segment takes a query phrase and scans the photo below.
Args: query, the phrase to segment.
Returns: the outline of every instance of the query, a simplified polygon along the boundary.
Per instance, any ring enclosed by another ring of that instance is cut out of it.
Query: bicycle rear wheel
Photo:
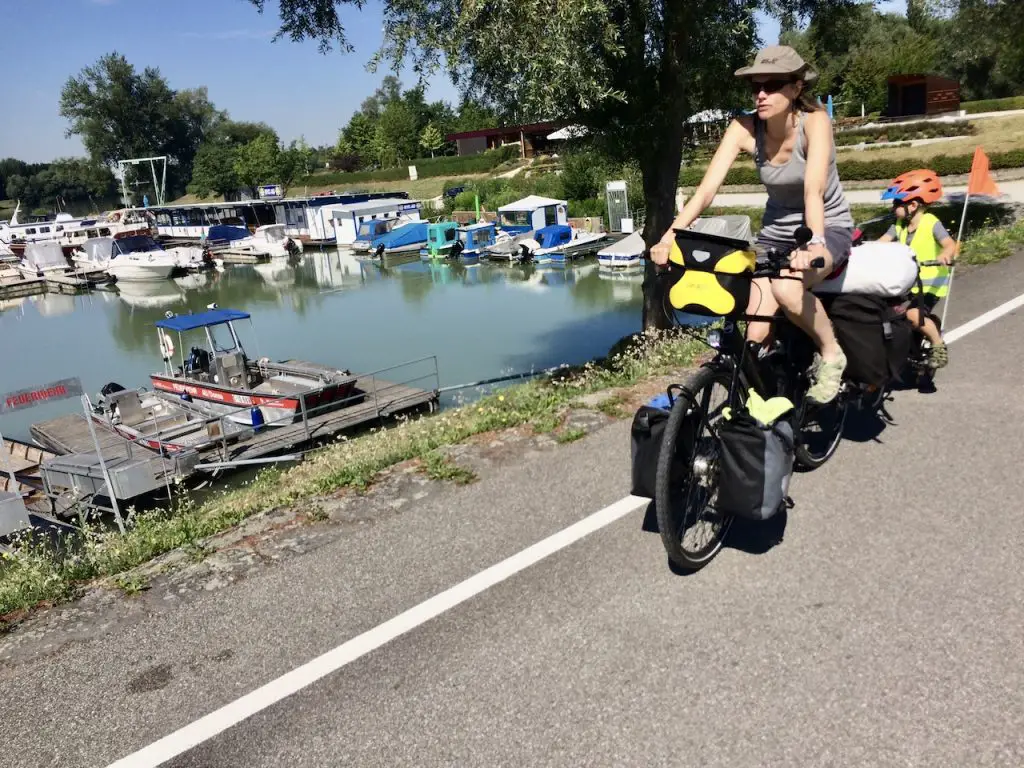
[[[821,406],[804,399],[800,406],[797,435],[794,451],[795,463],[794,468],[798,471],[812,471],[824,465],[835,453],[842,439],[849,406],[849,399],[846,392],[842,390],[831,402]]]
[[[669,558],[676,566],[695,571],[707,564],[721,549],[732,522],[732,516],[719,513],[714,507],[718,486],[718,441],[709,427],[722,418],[722,409],[728,405],[732,374],[728,369],[703,367],[683,385],[683,394],[676,399],[664,432],[657,469],[655,489],[656,512],[661,538]]]

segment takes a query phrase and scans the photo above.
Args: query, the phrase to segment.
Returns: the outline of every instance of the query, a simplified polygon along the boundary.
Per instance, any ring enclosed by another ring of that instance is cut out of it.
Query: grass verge
[[[1007,258],[1017,251],[1024,247],[1024,220],[1008,226],[982,230],[971,236],[965,238],[958,261],[962,264],[977,265],[989,264]]]
[[[464,407],[412,420],[351,440],[342,440],[310,455],[305,462],[286,471],[272,468],[261,472],[248,486],[225,493],[197,506],[187,495],[178,499],[172,509],[133,514],[126,534],[93,528],[86,531],[67,554],[58,557],[50,543],[27,537],[16,543],[12,553],[0,554],[0,633],[33,606],[72,599],[92,580],[117,576],[164,553],[180,548],[197,554],[208,550],[202,540],[232,527],[251,516],[347,488],[366,489],[383,469],[417,457],[425,460],[426,471],[452,472],[429,456],[441,446],[459,443],[477,434],[529,424],[541,429],[555,430],[566,407],[584,394],[633,385],[647,378],[690,366],[705,347],[685,335],[651,333],[640,336],[623,352],[552,377],[505,389]]]

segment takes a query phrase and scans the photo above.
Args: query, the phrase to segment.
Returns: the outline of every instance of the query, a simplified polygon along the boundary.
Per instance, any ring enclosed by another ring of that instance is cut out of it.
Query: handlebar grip
[[[810,262],[810,266],[813,268],[820,268],[824,267],[826,262],[824,257],[817,257]]]

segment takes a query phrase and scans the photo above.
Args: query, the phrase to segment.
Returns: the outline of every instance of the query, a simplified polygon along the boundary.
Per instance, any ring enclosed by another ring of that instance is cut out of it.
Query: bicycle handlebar
[[[918,261],[918,267],[934,267],[947,266],[951,267],[955,265],[955,260],[951,261],[948,265],[941,261],[937,260]]]
[[[776,275],[789,266],[789,258],[792,253],[806,246],[814,235],[807,226],[802,226],[795,231],[794,236],[796,243],[793,247],[786,249],[769,249],[765,255],[771,270],[763,270],[765,274],[754,274],[760,277]],[[825,266],[826,261],[824,257],[817,257],[810,262],[810,268],[821,268]]]

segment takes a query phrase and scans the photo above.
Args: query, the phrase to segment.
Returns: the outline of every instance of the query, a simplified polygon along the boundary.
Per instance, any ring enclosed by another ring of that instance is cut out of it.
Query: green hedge
[[[336,184],[343,185],[372,181],[402,181],[408,179],[408,165],[416,165],[418,178],[426,178],[490,172],[500,165],[520,156],[518,145],[512,145],[470,156],[427,158],[412,160],[399,167],[361,172],[333,172],[313,174],[299,179],[292,186],[319,186]]]
[[[882,159],[872,160],[855,160],[839,159],[838,164],[839,177],[843,180],[888,180],[914,168],[930,168],[941,176],[969,174],[974,153],[953,156],[939,155],[927,159],[913,158],[897,160]],[[1015,149],[1007,152],[994,153],[989,156],[991,168],[995,169],[1024,167],[1024,149]],[[756,167],[740,166],[730,170],[725,181],[725,185],[759,185],[760,181]],[[695,187],[699,185],[705,171],[705,167],[686,167],[680,173],[680,186]]]
[[[864,142],[869,144],[882,141],[893,142],[911,141],[909,140],[973,135],[976,130],[974,125],[966,121],[960,121],[949,123],[921,122],[870,128],[863,128],[840,131],[835,134],[835,142],[837,146],[848,146]]]
[[[984,112],[1003,111],[1020,109],[1024,109],[1024,96],[1016,96],[1000,99],[994,99],[965,102],[961,103],[961,109],[965,110],[968,114],[974,114]]]

